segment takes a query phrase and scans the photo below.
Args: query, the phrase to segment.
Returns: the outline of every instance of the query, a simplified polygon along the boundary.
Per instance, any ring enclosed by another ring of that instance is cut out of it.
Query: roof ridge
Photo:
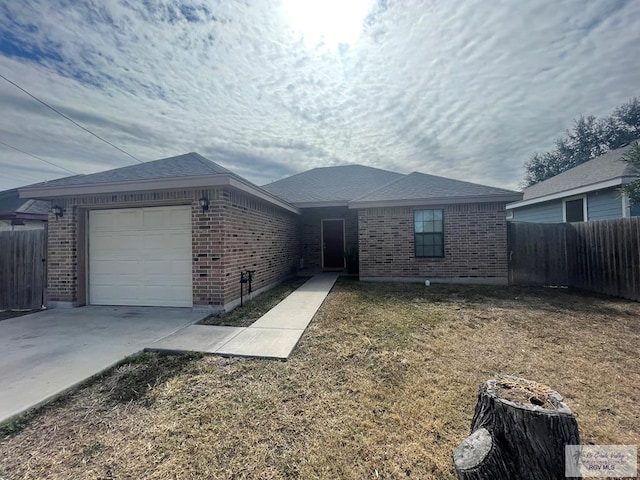
[[[388,174],[405,175],[398,172],[393,171],[371,166],[358,164],[347,164],[345,165],[335,165],[315,167],[310,169],[301,171],[292,175],[279,179],[263,185],[263,187],[270,186],[286,180],[289,180],[295,177],[315,171],[320,170],[340,168],[351,167],[355,167],[364,168]]]
[[[185,155],[194,156],[195,156],[195,159],[199,161],[203,166],[210,167],[212,163],[213,164],[223,169],[228,173],[232,173],[230,170],[216,162],[205,157],[197,152],[194,151],[189,153]],[[179,155],[175,157],[168,157],[171,158],[175,158],[184,155]]]
[[[400,177],[395,179],[383,185],[372,190],[349,201],[350,202],[358,201],[360,199],[368,196],[371,195],[380,190],[388,187],[396,183],[401,181],[406,178],[409,174],[403,174],[397,173],[402,176]],[[398,172],[393,172],[396,173]]]
[[[496,189],[497,190],[501,190],[508,193],[521,193],[514,190],[505,189],[500,187],[496,187],[480,183],[472,182],[466,180],[462,180],[436,175],[415,171],[407,175],[407,176],[415,174],[423,175],[428,176],[434,178],[457,182],[475,186],[480,186],[488,188]]]

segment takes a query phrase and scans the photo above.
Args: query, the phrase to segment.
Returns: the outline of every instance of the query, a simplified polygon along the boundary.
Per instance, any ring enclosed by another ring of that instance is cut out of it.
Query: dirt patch
[[[238,327],[248,327],[283,300],[290,294],[305,283],[311,277],[296,277],[286,280],[272,289],[250,300],[246,300],[243,306],[237,307],[230,312],[226,313],[211,315],[198,322],[199,325],[229,326]]]
[[[112,406],[123,403],[136,402],[148,406],[152,405],[155,399],[150,393],[173,377],[183,374],[194,358],[200,358],[200,356],[190,355],[178,355],[142,353],[131,357],[115,368],[100,381],[96,382],[94,388],[97,395],[104,396],[105,406]]]
[[[468,434],[476,400],[478,385],[498,375],[511,375],[537,381],[559,392],[578,419],[582,442],[598,444],[640,444],[640,365],[638,360],[640,304],[570,291],[462,286],[376,284],[340,279],[318,312],[291,358],[286,362],[205,357],[174,365],[168,357],[151,354],[124,370],[116,370],[35,416],[23,430],[0,440],[0,477],[11,479],[179,478],[250,479],[399,479],[454,480],[451,453]],[[148,375],[148,361],[167,376]],[[114,398],[112,388],[122,383],[127,387]]]

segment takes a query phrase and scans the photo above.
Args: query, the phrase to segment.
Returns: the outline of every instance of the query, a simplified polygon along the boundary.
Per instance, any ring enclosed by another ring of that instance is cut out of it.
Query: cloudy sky
[[[464,0],[245,0],[0,0],[0,74],[143,162],[194,150],[260,185],[312,167],[354,163],[404,172],[417,171],[502,187],[518,187],[524,175],[522,164],[536,151],[545,151],[579,114],[603,116],[640,93],[640,0]],[[0,77],[0,141],[63,167],[56,167],[0,144],[0,190],[68,175],[68,171],[86,174],[131,164],[137,161],[71,124]]]

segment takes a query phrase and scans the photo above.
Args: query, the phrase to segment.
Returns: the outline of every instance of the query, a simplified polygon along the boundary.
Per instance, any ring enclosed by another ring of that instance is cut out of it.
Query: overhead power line
[[[121,152],[127,155],[138,162],[143,164],[143,162],[131,154],[98,135],[55,108],[37,97],[28,91],[23,88],[19,85],[6,77],[0,73],[0,77],[20,90],[38,102],[50,109],[86,132],[90,134]]]
[[[17,151],[24,154],[41,161],[63,170],[72,174],[77,175],[78,173],[47,160],[35,155],[20,149],[4,142],[0,140],[0,145],[2,145]]]

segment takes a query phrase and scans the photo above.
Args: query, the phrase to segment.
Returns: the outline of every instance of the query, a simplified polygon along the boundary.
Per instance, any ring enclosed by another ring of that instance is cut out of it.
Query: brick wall
[[[361,278],[372,277],[391,277],[454,278],[466,277],[485,278],[506,278],[508,274],[507,267],[507,235],[504,203],[482,203],[421,207],[372,208],[359,210],[360,274]],[[445,254],[443,258],[416,258],[414,250],[413,210],[439,208],[444,209],[444,246]]]
[[[321,267],[321,250],[322,246],[321,231],[321,223],[322,219],[336,219],[341,218],[345,219],[345,223],[346,251],[352,246],[358,246],[358,213],[354,210],[350,210],[346,207],[322,207],[320,208],[309,208],[303,209],[302,216],[302,253],[305,268]]]
[[[222,306],[224,302],[224,261],[223,257],[224,221],[223,215],[225,199],[229,194],[223,189],[198,190],[198,195],[193,197],[192,211],[192,275],[193,301],[194,305]],[[204,196],[209,199],[209,209],[203,212],[196,200]]]
[[[64,202],[54,202],[53,205],[64,206],[63,216],[58,218],[50,211],[48,219],[47,250],[47,292],[49,301],[58,302],[75,302],[77,298],[78,279],[77,268],[77,209],[74,205],[67,207]]]
[[[84,245],[85,239],[81,220],[91,208],[129,208],[184,204],[191,204],[192,224],[192,249],[193,305],[221,306],[234,300],[239,296],[239,271],[246,269],[256,270],[255,289],[282,279],[292,272],[300,257],[299,240],[299,216],[228,188],[211,189],[164,191],[128,194],[88,195],[54,200],[52,204],[61,206],[65,209],[63,217],[57,220],[51,213],[49,219],[48,252],[48,299],[53,302],[83,303],[81,286],[85,279]],[[197,201],[204,195],[209,199],[209,210],[203,212]]]
[[[271,284],[295,272],[301,255],[300,248],[299,216],[268,204],[236,191],[229,191],[225,197],[221,212],[224,226],[223,250],[222,254],[224,269],[223,287],[225,303],[240,297],[240,272],[244,270],[255,270],[252,285],[254,290]]]

